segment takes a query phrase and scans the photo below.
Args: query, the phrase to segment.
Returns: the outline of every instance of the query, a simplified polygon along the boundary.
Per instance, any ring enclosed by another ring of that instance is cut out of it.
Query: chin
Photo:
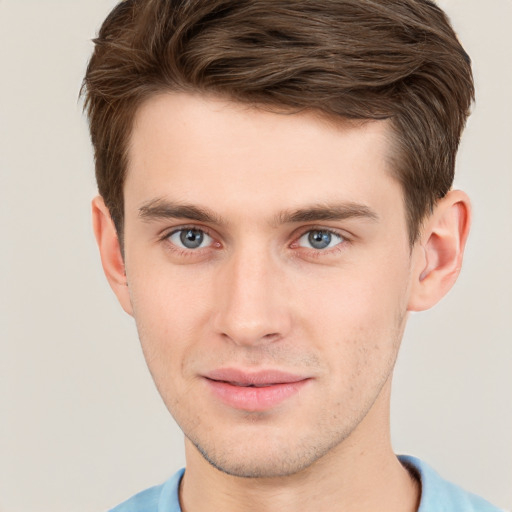
[[[297,473],[307,468],[310,465],[304,461],[290,460],[283,461],[278,459],[278,457],[265,458],[265,460],[256,460],[250,456],[238,458],[217,457],[213,457],[207,452],[199,447],[197,447],[200,452],[207,462],[216,469],[226,474],[234,477],[250,479],[275,478],[286,477]]]
[[[196,443],[194,439],[189,439],[205,460],[216,469],[231,476],[242,478],[281,478],[297,474],[307,469],[328,453],[343,440],[338,440],[327,445],[305,445],[301,443],[285,443],[275,439],[262,443],[253,443],[249,446],[240,443],[236,446],[223,446],[220,450],[218,445],[214,448]]]

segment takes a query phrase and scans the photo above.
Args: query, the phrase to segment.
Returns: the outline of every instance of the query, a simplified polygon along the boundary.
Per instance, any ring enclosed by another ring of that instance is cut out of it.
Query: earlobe
[[[419,311],[428,309],[435,305],[451,288],[455,282],[460,272],[465,246],[469,232],[471,211],[469,198],[463,191],[453,190],[438,202],[432,214],[425,223],[420,240],[413,251],[413,267],[412,286],[408,311]]]
[[[117,233],[109,212],[101,196],[96,196],[92,202],[92,213],[93,229],[100,253],[103,269],[109,283],[124,310],[131,315],[133,314],[132,309],[127,282],[123,257]]]

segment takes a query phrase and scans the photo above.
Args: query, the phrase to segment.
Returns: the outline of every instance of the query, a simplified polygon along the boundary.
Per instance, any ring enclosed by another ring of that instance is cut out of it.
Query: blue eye
[[[322,250],[331,248],[339,244],[345,240],[339,235],[331,231],[325,230],[311,230],[301,236],[298,242],[298,246],[312,248],[318,250]]]
[[[190,228],[188,229],[182,229],[174,232],[167,238],[176,246],[187,249],[196,249],[209,246],[212,242],[212,238],[202,230]]]

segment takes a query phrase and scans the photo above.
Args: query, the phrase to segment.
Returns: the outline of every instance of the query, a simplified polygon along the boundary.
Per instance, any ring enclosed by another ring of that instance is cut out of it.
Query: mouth
[[[258,384],[247,384],[239,382],[235,382],[217,381],[220,382],[224,382],[231,385],[241,387],[251,387],[256,388],[269,387],[271,386],[281,384],[279,383]]]
[[[212,371],[203,377],[215,398],[219,399],[223,404],[233,408],[247,411],[258,412],[269,410],[291,399],[301,391],[311,379],[308,377],[275,370],[265,370],[254,372],[229,368]]]

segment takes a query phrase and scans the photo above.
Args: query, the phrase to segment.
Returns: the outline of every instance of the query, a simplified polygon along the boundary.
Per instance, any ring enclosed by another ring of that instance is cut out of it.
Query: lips
[[[277,385],[279,383],[260,384],[248,384],[240,382],[227,382],[230,384],[235,386],[244,387],[268,387],[273,385]]]
[[[310,381],[309,377],[289,373],[275,370],[265,370],[253,372],[230,368],[214,370],[205,375],[205,380],[213,395],[230,407],[247,411],[263,411],[271,409],[290,399],[300,391]]]

